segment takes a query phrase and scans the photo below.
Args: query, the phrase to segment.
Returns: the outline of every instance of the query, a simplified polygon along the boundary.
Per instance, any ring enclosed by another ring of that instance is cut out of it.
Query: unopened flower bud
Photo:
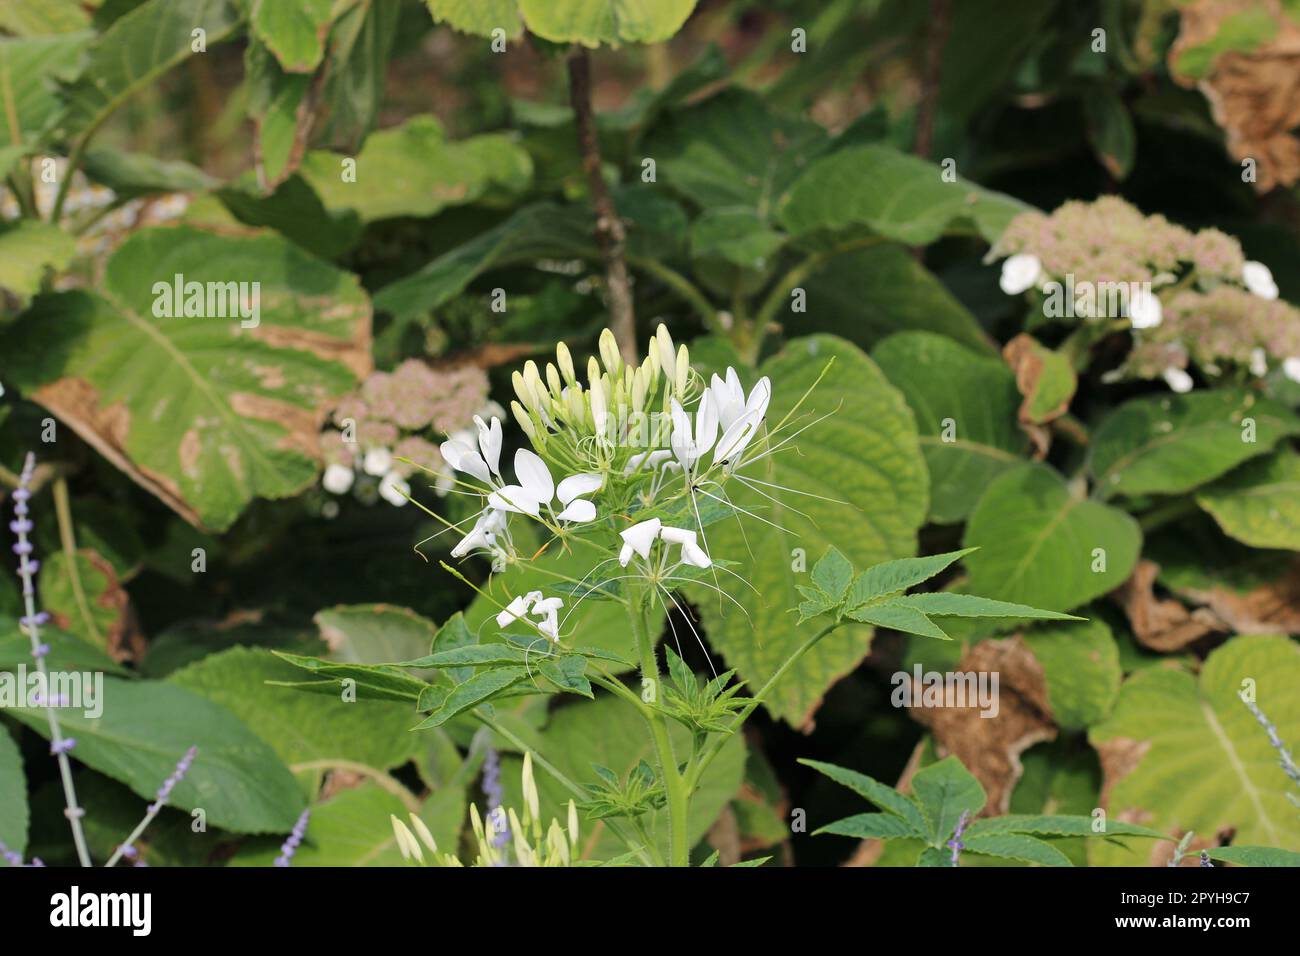
[[[536,431],[532,421],[524,407],[518,401],[511,401],[511,409],[518,424],[530,440],[535,439],[536,435]]]
[[[604,328],[599,337],[599,350],[603,363],[611,375],[617,375],[623,364],[616,339],[609,328]]]
[[[684,344],[679,347],[676,358],[675,391],[678,397],[684,396],[690,369],[688,348]]]
[[[576,377],[572,357],[568,348],[564,342],[560,342],[557,346],[556,350],[557,360],[559,366],[559,370],[565,382],[573,386],[576,382]]]
[[[562,383],[559,372],[554,364],[548,363],[546,367],[546,381],[552,396],[559,398],[562,391]]]

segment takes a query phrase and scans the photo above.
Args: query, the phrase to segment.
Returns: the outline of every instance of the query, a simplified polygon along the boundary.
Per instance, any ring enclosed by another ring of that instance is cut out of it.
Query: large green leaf
[[[0,842],[7,850],[21,854],[26,851],[29,813],[22,757],[13,739],[5,728],[0,725]]]
[[[435,21],[447,24],[457,30],[481,36],[490,37],[494,30],[502,29],[509,38],[517,38],[522,32],[523,26],[519,15],[518,0],[424,0]]]
[[[228,708],[254,733],[268,744],[291,769],[307,763],[319,767],[345,761],[383,770],[402,764],[414,755],[418,742],[408,731],[418,718],[411,704],[361,700],[345,701],[340,693],[332,697],[304,693],[288,687],[268,685],[267,681],[300,681],[302,672],[263,649],[235,647],[196,662],[171,675],[167,680]]]
[[[1019,395],[1012,372],[998,359],[974,354],[950,339],[927,332],[904,332],[882,341],[871,355],[891,382],[902,391],[914,413],[931,481],[930,519],[941,524],[962,521],[976,504],[972,489],[982,489],[1002,473],[1022,462],[1028,441],[1016,422]]]
[[[1117,646],[1109,628],[1100,620],[1038,626],[1026,632],[1022,639],[1043,668],[1046,677],[1048,701],[1054,722],[1063,729],[1081,729],[1092,725],[1106,716],[1118,692],[1122,675]]]
[[[780,202],[779,220],[795,235],[821,230],[864,226],[885,237],[912,245],[927,244],[949,233],[974,233],[991,242],[996,240],[1013,217],[1030,208],[1018,200],[962,180],[944,181],[939,168],[924,160],[879,144],[841,149],[812,163]]]
[[[58,720],[65,736],[76,738],[74,757],[88,766],[128,785],[137,794],[150,800],[190,746],[199,748],[189,772],[172,793],[170,804],[186,811],[203,808],[208,824],[241,833],[288,832],[303,807],[302,791],[278,756],[226,708],[178,686],[156,681],[126,681],[106,676],[103,681],[102,714],[92,718],[79,709],[61,709]],[[43,735],[49,736],[44,709],[18,708],[7,712]]]
[[[68,267],[76,252],[76,240],[64,231],[46,223],[33,221],[22,221],[0,230],[0,288],[15,294],[24,303],[38,292],[45,277]]]
[[[344,181],[341,155],[325,151],[308,152],[300,171],[330,211],[353,209],[366,221],[402,216],[432,216],[448,206],[473,202],[493,188],[513,195],[527,189],[533,173],[529,155],[506,134],[490,134],[453,142],[447,140],[441,124],[431,116],[416,116],[399,126],[371,134],[356,159],[355,181]]]
[[[202,30],[207,48],[231,35],[241,23],[241,11],[235,0],[148,0],[118,19],[90,44],[78,78],[61,86],[66,110],[58,123],[64,136],[83,136],[94,130],[106,117],[133,94],[194,53],[194,30]]]
[[[920,770],[912,777],[911,786],[914,795],[929,825],[929,838],[932,845],[942,845],[953,833],[963,814],[977,815],[986,803],[986,794],[979,782],[961,763],[955,756],[949,756]]]
[[[1250,462],[1200,492],[1196,501],[1213,516],[1225,533],[1252,547],[1300,550],[1300,455],[1288,448],[1267,457]]]
[[[69,79],[75,69],[82,50],[93,35],[88,32],[79,32],[44,38],[22,39],[0,38],[0,101],[6,105],[0,112],[0,142],[5,147],[16,146],[33,147],[40,136],[57,118],[61,107],[53,88],[53,78]],[[0,173],[8,173],[10,163],[4,163]]]
[[[1145,668],[1127,678],[1109,718],[1090,729],[1089,739],[1100,752],[1107,777],[1108,814],[1116,819],[1139,820],[1161,832],[1177,836],[1190,829],[1205,837],[1230,830],[1236,842],[1300,851],[1300,815],[1286,797],[1291,782],[1281,769],[1269,737],[1237,695],[1251,680],[1257,704],[1276,726],[1280,739],[1293,746],[1300,737],[1300,646],[1285,636],[1238,636],[1209,655],[1199,676],[1169,668]],[[1132,864],[1144,861],[1120,847],[1095,842],[1090,849],[1094,864]]]
[[[914,553],[927,502],[927,478],[911,411],[873,362],[852,344],[831,336],[819,335],[793,341],[760,370],[775,384],[767,421],[775,428],[831,362],[821,382],[799,411],[811,417],[794,419],[772,439],[777,443],[818,416],[829,416],[806,430],[789,446],[742,473],[769,484],[746,490],[735,480],[727,482],[726,495],[757,517],[730,518],[707,527],[705,537],[712,558],[740,562],[737,571],[749,585],[730,575],[719,575],[718,582],[744,609],[700,586],[694,589],[711,644],[753,689],[761,685],[810,634],[811,623],[798,630],[790,611],[802,601],[796,586],[810,580],[798,569],[800,549],[808,566],[833,544],[858,568]],[[851,624],[826,637],[793,666],[774,689],[766,705],[773,714],[797,725],[805,724],[831,684],[854,668],[866,653],[871,629]]]
[[[965,559],[970,574],[967,591],[1051,610],[1069,611],[1113,589],[1125,580],[1138,558],[1142,535],[1137,523],[1124,512],[1075,495],[1051,468],[1031,463],[1003,474],[988,486],[969,517],[963,544],[980,548]]]
[[[656,752],[645,721],[628,703],[606,695],[594,701],[581,701],[557,710],[539,740],[540,753],[571,780],[583,786],[599,781],[592,764],[612,770],[621,780],[641,761],[657,767]],[[730,738],[704,775],[691,801],[688,822],[688,842],[699,842],[742,784],[746,749],[741,734]],[[541,815],[544,822],[557,817],[563,825],[570,793],[534,761],[534,772],[541,799]],[[627,851],[624,844],[600,824],[582,820],[581,846],[590,848],[588,859],[605,860]],[[520,777],[521,759],[512,754],[501,759],[501,779],[505,792],[504,805],[522,810]],[[651,836],[668,853],[667,810],[652,811],[642,818]],[[677,754],[683,755],[690,751],[690,733],[679,724],[670,723],[669,733]]]
[[[90,25],[90,17],[80,0],[44,0],[39,5],[26,0],[0,0],[0,29],[19,37],[32,37],[83,31]]]
[[[304,840],[293,856],[291,865],[295,867],[327,866],[332,867],[401,866],[404,861],[396,842],[391,820],[392,815],[405,820],[409,810],[399,796],[368,781],[356,787],[342,790],[326,801],[312,806]],[[250,845],[232,859],[231,866],[271,866],[280,853],[278,841],[267,840],[259,845]]]
[[[358,147],[373,126],[379,111],[388,73],[388,60],[396,38],[403,5],[385,0],[359,0],[343,11],[331,30],[322,101],[330,103],[330,111],[320,135],[321,141],[342,145],[352,150]]]
[[[98,291],[69,291],[41,297],[2,338],[14,381],[137,481],[191,522],[219,530],[228,527],[254,496],[286,497],[309,485],[315,476],[318,433],[325,408],[369,368],[369,306],[355,278],[314,259],[272,234],[233,238],[180,227],[139,231],[113,253]],[[159,300],[170,300],[175,275],[230,293],[225,305],[210,295],[217,310],[234,317],[156,317]],[[245,328],[232,283],[260,282],[258,325]]]
[[[647,136],[643,147],[646,155],[656,159],[658,182],[680,193],[702,208],[742,208],[753,212],[760,223],[772,223],[780,199],[805,168],[810,158],[825,149],[830,139],[822,127],[806,119],[775,116],[755,93],[732,88],[699,104],[666,114]]]
[[[342,605],[320,611],[313,617],[323,638],[329,646],[331,659],[344,663],[378,664],[400,662],[423,656],[429,652],[439,631],[432,622],[407,608],[381,604],[365,605]]]
[[[309,73],[318,66],[324,54],[327,30],[331,17],[332,0],[251,0],[250,24],[253,32],[275,55],[284,69],[290,72]]]
[[[1090,468],[1101,495],[1175,494],[1187,491],[1223,474],[1245,460],[1269,451],[1284,436],[1300,433],[1300,420],[1286,407],[1248,392],[1229,389],[1143,397],[1127,402],[1108,416],[1098,427],[1092,440]]]
[[[578,43],[592,48],[601,44],[618,45],[625,42],[646,43],[662,42],[677,32],[695,7],[697,0],[518,0],[519,13],[530,31],[550,41],[561,43]]]

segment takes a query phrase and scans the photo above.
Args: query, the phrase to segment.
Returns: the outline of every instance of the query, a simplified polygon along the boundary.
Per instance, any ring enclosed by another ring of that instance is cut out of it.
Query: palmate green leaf
[[[798,762],[814,769],[840,784],[852,790],[904,823],[911,834],[923,838],[930,830],[929,822],[914,800],[891,787],[861,773],[819,761],[800,758]]]
[[[1254,548],[1277,548],[1300,551],[1300,455],[1288,448],[1267,457],[1251,461],[1198,493],[1196,502],[1214,517],[1220,528],[1231,537]]]
[[[1049,843],[1020,833],[999,833],[964,837],[964,852],[972,853],[1042,865],[1067,867],[1073,865],[1067,856]]]
[[[401,662],[395,666],[407,668],[468,668],[523,665],[530,662],[539,662],[547,657],[550,652],[547,648],[541,648],[530,653],[528,649],[511,644],[495,642],[486,644],[472,644]]]
[[[690,244],[694,273],[719,294],[729,294],[738,289],[744,292],[755,291],[765,283],[768,270],[787,240],[784,234],[766,227],[760,220],[756,211],[746,207],[720,207],[705,210],[691,225]]]
[[[762,519],[725,520],[709,527],[703,538],[712,557],[739,561],[738,571],[753,587],[740,586],[730,575],[719,576],[720,584],[744,607],[744,612],[699,583],[688,588],[703,614],[710,642],[749,685],[758,688],[809,635],[795,626],[789,611],[801,602],[797,586],[811,584],[809,576],[794,569],[795,548],[812,558],[834,543],[857,568],[912,553],[926,507],[927,481],[910,410],[872,362],[856,346],[835,337],[819,335],[792,341],[760,370],[777,384],[766,419],[774,428],[825,370],[825,375],[799,411],[808,414],[773,437],[778,441],[821,416],[830,416],[800,434],[794,444],[740,473],[802,494],[759,485],[762,495],[730,479],[725,490],[731,501]],[[771,713],[796,725],[804,724],[831,683],[854,668],[867,652],[869,629],[851,624],[824,638],[790,669],[765,702]]]
[[[947,337],[927,332],[902,332],[877,344],[871,355],[891,382],[902,391],[915,415],[931,482],[930,520],[939,523],[955,523],[967,518],[977,499],[971,490],[985,487],[996,477],[1024,461],[1029,441],[1017,424],[1017,409],[1021,402],[1014,375],[1002,360],[973,352]]]
[[[914,837],[918,835],[908,823],[899,817],[885,813],[865,813],[848,817],[822,827],[813,832],[814,836],[826,834],[852,837],[862,839],[888,839],[902,837]]]
[[[70,291],[39,297],[24,316],[0,336],[0,346],[12,359],[10,377],[34,400],[46,406],[132,478],[194,524],[218,530],[227,529],[254,496],[278,498],[294,494],[314,481],[319,423],[326,406],[349,389],[369,364],[369,305],[355,277],[315,260],[275,235],[221,236],[187,227],[140,230],[120,246],[109,260],[98,291]],[[155,317],[154,308],[177,274],[223,292],[225,317]],[[243,328],[236,282],[260,282],[260,315],[257,327]]]
[[[1068,611],[1112,590],[1127,578],[1137,559],[1142,537],[1138,525],[1129,515],[1098,502],[1074,497],[1060,477],[1049,467],[1036,464],[1021,466],[1002,475],[986,488],[969,518],[963,544],[980,549],[964,559],[969,572],[968,589],[979,594],[1051,610]]]
[[[417,741],[407,732],[415,715],[411,704],[360,700],[349,702],[340,694],[330,697],[302,694],[292,688],[268,684],[298,679],[299,671],[266,650],[236,647],[197,661],[171,675],[167,680],[226,707],[273,749],[290,768],[309,763],[320,765],[346,761],[386,771],[407,761],[416,753]]]
[[[371,866],[394,867],[403,865],[404,860],[397,845],[391,821],[393,815],[406,822],[409,809],[400,796],[382,788],[372,781],[365,781],[358,786],[340,791],[326,801],[313,805],[304,840],[295,853],[292,862],[293,867],[358,867]],[[271,866],[280,853],[278,839],[250,842],[229,861],[232,866]]]
[[[854,580],[845,598],[846,607],[853,608],[887,595],[903,592],[932,578],[976,549],[968,548],[962,550],[912,558],[904,558],[883,562],[865,569]]]
[[[66,137],[82,137],[97,128],[123,101],[193,54],[193,30],[202,29],[208,49],[234,33],[243,15],[236,0],[148,0],[121,17],[89,44],[85,61],[76,79],[61,86],[65,110],[59,121],[59,131]]]
[[[852,565],[839,549],[832,546],[820,560],[812,568],[811,576],[815,585],[836,602],[844,600],[854,576]]]
[[[318,150],[307,153],[299,170],[329,211],[354,210],[364,222],[400,216],[430,217],[447,207],[474,202],[493,189],[508,196],[524,191],[532,180],[532,163],[527,153],[506,134],[488,134],[450,142],[437,118],[426,115],[409,118],[402,125],[372,134],[356,157]],[[355,159],[355,181],[344,181],[342,174],[344,159]]]
[[[1134,673],[1124,682],[1109,718],[1089,729],[1089,741],[1099,750],[1106,773],[1107,816],[1141,819],[1154,830],[1167,833],[1194,831],[1205,835],[1233,830],[1236,842],[1300,851],[1300,816],[1286,794],[1291,787],[1266,734],[1237,695],[1252,680],[1257,704],[1275,725],[1283,742],[1300,741],[1300,698],[1293,692],[1300,680],[1300,645],[1285,636],[1237,636],[1211,653],[1198,677],[1181,669],[1147,668]],[[1093,865],[1132,864],[1146,862],[1136,851],[1094,842],[1089,849]]]
[[[27,796],[27,787],[22,758],[17,746],[7,729],[0,726],[0,842],[7,850],[21,854],[26,851],[29,814]]]
[[[1300,853],[1271,847],[1235,845],[1211,848],[1206,851],[1211,859],[1236,865],[1256,867],[1300,867]]]
[[[938,166],[883,145],[867,145],[841,149],[815,161],[782,197],[777,218],[792,234],[801,235],[820,230],[865,226],[881,236],[911,245],[925,245],[949,233],[976,234],[993,243],[1013,217],[1030,208],[1020,201],[961,180],[945,182]]]
[[[665,114],[646,136],[643,148],[646,155],[656,159],[658,181],[705,210],[725,208],[733,215],[748,210],[757,224],[772,224],[778,201],[803,170],[810,158],[827,148],[830,141],[823,127],[809,120],[776,116],[755,93],[731,88],[693,106]]]
[[[1107,417],[1094,433],[1089,466],[1101,496],[1182,493],[1212,480],[1246,460],[1267,452],[1286,436],[1300,433],[1300,419],[1284,406],[1250,392],[1215,389],[1140,398],[1125,403]]]
[[[14,160],[29,149],[34,149],[44,133],[56,120],[62,107],[53,87],[55,78],[69,79],[75,71],[82,51],[93,35],[86,31],[48,37],[16,39],[0,37],[0,99],[6,106],[0,113],[0,141],[8,151],[3,153],[6,158],[0,165],[0,174],[8,174]]]
[[[333,0],[248,0],[251,4],[250,25],[253,34],[271,50],[285,71],[308,74],[318,66],[323,56]]]
[[[970,837],[1009,834],[1022,834],[1051,837],[1103,837],[1132,836],[1168,840],[1168,836],[1144,826],[1106,819],[1103,830],[1095,830],[1096,822],[1090,816],[1078,815],[1051,815],[1008,814],[1001,816],[972,821],[965,834]]]
[[[421,694],[429,685],[411,676],[400,667],[392,665],[372,665],[337,663],[316,657],[273,651],[275,655],[290,664],[312,673],[316,678],[306,689],[335,696],[339,693],[340,682],[349,679],[355,682],[358,700],[418,701]],[[285,682],[285,686],[299,686],[295,683]]]
[[[951,837],[964,812],[974,817],[983,809],[987,796],[979,782],[961,763],[955,756],[949,756],[918,771],[912,778],[911,788],[928,825],[926,832],[932,846],[940,846]]]
[[[801,283],[806,293],[805,312],[782,312],[782,322],[792,335],[820,331],[842,336],[865,349],[872,349],[891,335],[907,330],[933,333],[993,360],[997,357],[991,341],[969,309],[903,245],[876,240],[862,248],[867,239],[851,236],[813,243],[810,237],[799,243],[823,260],[810,262],[808,277]],[[882,361],[881,366],[896,386],[911,398],[904,381],[896,379]],[[940,387],[940,380],[927,380],[932,389]]]
[[[421,730],[438,727],[459,714],[489,700],[503,691],[526,679],[530,670],[522,665],[486,669],[478,672],[464,682],[453,687],[438,704],[437,709],[412,729]]]
[[[923,613],[908,607],[891,604],[867,605],[846,611],[846,618],[906,633],[943,640],[951,640],[950,636],[939,626]]]
[[[583,785],[598,779],[592,765],[606,768],[624,781],[643,760],[658,772],[656,752],[643,718],[624,701],[606,694],[593,701],[575,700],[555,710],[546,728],[541,731],[537,750],[571,780]],[[688,842],[692,845],[700,841],[741,787],[747,751],[741,734],[730,737],[704,775],[690,802],[687,830]],[[534,773],[541,800],[541,817],[544,822],[556,817],[563,823],[572,793],[534,762]],[[626,851],[626,845],[605,828],[599,830],[581,813],[581,846],[587,849],[587,860],[608,860]],[[520,809],[523,805],[520,783],[521,757],[513,754],[502,756],[501,780],[505,792],[503,805]],[[653,839],[668,853],[667,810],[651,811],[640,818]],[[689,753],[691,733],[673,721],[667,728],[677,754]]]
[[[160,681],[127,681],[106,676],[103,682],[102,715],[90,719],[80,709],[62,709],[58,717],[64,736],[76,738],[75,759],[129,786],[137,794],[150,800],[190,746],[199,748],[189,772],[173,791],[169,804],[187,811],[200,807],[206,811],[208,825],[242,833],[288,832],[303,808],[302,790],[278,756],[226,708],[184,688]],[[16,708],[5,712],[48,738],[48,723],[43,709]]]
[[[76,254],[76,242],[72,236],[58,228],[42,222],[22,221],[0,228],[0,288],[14,294],[23,304],[39,291],[46,277],[66,269]]]
[[[570,654],[555,660],[543,660],[538,665],[539,673],[561,690],[594,699],[594,695],[589,681],[585,674],[587,662],[582,656]]]

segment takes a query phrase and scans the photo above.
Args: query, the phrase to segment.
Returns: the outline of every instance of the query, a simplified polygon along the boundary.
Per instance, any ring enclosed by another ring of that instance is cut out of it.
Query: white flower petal
[[[717,437],[719,421],[718,414],[713,402],[712,393],[707,390],[702,394],[696,414],[694,436],[697,457],[706,453],[713,445]]]
[[[339,495],[344,494],[349,491],[354,482],[355,474],[353,469],[341,464],[331,464],[325,470],[322,480],[323,488],[332,494]]]
[[[499,418],[493,416],[490,425],[485,424],[481,416],[475,415],[474,420],[478,428],[478,441],[484,459],[493,474],[499,475],[500,471],[499,463],[503,440],[503,430]]]
[[[498,626],[504,628],[524,615],[528,610],[531,603],[527,596],[516,596],[496,617]]]
[[[631,544],[625,543],[620,550],[619,558],[619,562],[622,567],[626,567],[630,560],[633,554],[633,549]]]
[[[765,375],[756,382],[744,407],[744,412],[756,414],[759,420],[765,417],[772,393],[771,380]]]
[[[540,503],[525,489],[518,485],[507,485],[489,494],[487,503],[489,508],[510,512],[525,514],[538,518],[540,511]]]
[[[575,522],[582,523],[594,520],[598,514],[594,503],[582,498],[571,501],[556,517],[557,520],[565,522]]]
[[[564,504],[568,504],[579,496],[593,493],[600,490],[603,485],[603,478],[600,474],[588,473],[579,473],[564,478],[559,484],[556,490],[556,497]]]
[[[1282,364],[1282,368],[1284,376],[1294,382],[1300,382],[1300,357],[1293,357],[1285,358]]]
[[[695,544],[697,540],[697,533],[693,530],[684,529],[668,526],[663,526],[660,531],[660,536],[662,540],[677,544]]]
[[[467,444],[455,439],[450,439],[439,446],[440,452],[444,460],[454,469],[471,475],[486,483],[491,483],[491,476],[486,464],[478,453]]]
[[[730,427],[718,442],[713,458],[714,463],[733,463],[743,452],[755,434],[761,421],[755,411],[747,412]]]
[[[625,476],[630,475],[641,469],[644,462],[649,471],[666,464],[675,465],[671,460],[673,456],[672,451],[660,449],[636,454],[630,457],[624,471]]]
[[[712,564],[711,559],[707,553],[695,543],[683,543],[681,555],[683,562],[690,565],[701,568],[709,568]]]
[[[1042,265],[1038,258],[1030,254],[1020,253],[1009,257],[1003,263],[999,286],[1006,295],[1018,295],[1034,287],[1038,282],[1042,274]]]
[[[539,502],[550,502],[554,496],[555,488],[553,479],[548,467],[540,457],[530,450],[522,448],[516,451],[514,462],[517,481],[522,485],[528,496]]]
[[[659,518],[653,518],[636,524],[620,532],[620,537],[638,554],[643,558],[648,558],[650,549],[654,541],[658,537],[662,524]]]

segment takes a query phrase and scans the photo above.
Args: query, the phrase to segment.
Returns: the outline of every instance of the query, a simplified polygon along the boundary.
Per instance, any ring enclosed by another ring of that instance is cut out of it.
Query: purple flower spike
[[[274,867],[289,867],[292,859],[305,836],[306,830],[310,815],[310,808],[306,808],[302,813],[295,824],[290,835],[282,845],[280,855],[274,860]]]
[[[156,796],[156,801],[148,808],[150,813],[156,815],[168,801],[174,788],[185,776],[189,770],[197,753],[197,747],[191,746],[181,758],[172,774],[168,776],[158,790]]]
[[[7,845],[0,841],[0,855],[10,866],[17,867],[22,867],[24,863],[22,855],[10,849]]]
[[[76,738],[65,738],[51,743],[50,751],[51,755],[56,755],[66,754],[72,751],[76,745]]]
[[[965,830],[969,822],[970,816],[970,811],[963,811],[956,826],[952,837],[945,845],[951,849],[951,862],[953,866],[957,866],[961,851],[965,848],[962,839]]]
[[[489,742],[485,754],[482,779],[482,789],[487,799],[487,815],[494,823],[504,823],[503,815],[501,810],[503,799],[503,790],[500,780],[500,767],[498,754]],[[505,847],[510,840],[509,826],[505,825],[493,836],[492,845],[497,848]]]

